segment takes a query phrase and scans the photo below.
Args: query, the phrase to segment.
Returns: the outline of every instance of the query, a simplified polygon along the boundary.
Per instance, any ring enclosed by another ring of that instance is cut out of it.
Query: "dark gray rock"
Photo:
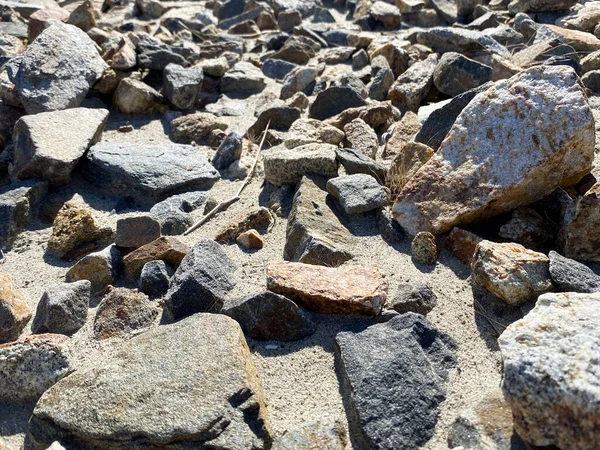
[[[189,192],[172,196],[156,204],[150,209],[149,214],[153,217],[158,220],[161,226],[161,233],[166,236],[182,234],[186,230],[194,223],[194,219],[190,213],[205,203],[207,196],[207,192]]]
[[[42,32],[27,48],[22,54],[10,60],[6,67],[9,78],[16,86],[20,99],[28,114],[65,109],[79,106],[89,90],[102,75],[107,66],[100,56],[93,41],[81,30],[74,26],[56,22]]]
[[[380,233],[384,241],[390,244],[395,244],[399,243],[403,241],[405,237],[405,232],[401,227],[394,219],[392,215],[388,209],[382,208],[380,211],[377,224],[379,233]]]
[[[434,84],[439,91],[450,96],[455,96],[464,92],[480,86],[491,80],[493,72],[492,68],[454,52],[448,52],[443,55],[436,68],[433,75],[433,80]]]
[[[414,312],[425,316],[437,305],[437,297],[428,283],[402,283],[398,288],[392,300],[392,305],[395,310],[400,313]]]
[[[85,324],[87,318],[91,291],[91,283],[87,280],[84,280],[71,283],[64,283],[52,287],[45,291],[38,304],[35,317],[32,326],[32,331],[37,334],[42,333],[55,333],[68,335],[77,331]]]
[[[301,339],[315,333],[316,327],[310,314],[299,307],[296,303],[284,296],[268,291],[239,299],[226,302],[221,312],[237,321],[246,335],[256,340],[271,340],[288,341]]]
[[[165,298],[165,306],[176,320],[197,312],[217,312],[222,308],[226,294],[236,285],[232,275],[236,268],[222,249],[220,245],[211,240],[200,240],[182,260],[171,281],[170,287]]]
[[[311,105],[309,111],[309,117],[320,120],[324,120],[334,116],[350,108],[365,106],[366,102],[355,90],[349,87],[333,86],[319,93]]]
[[[263,90],[266,85],[263,74],[260,69],[248,62],[243,61],[236,64],[236,65],[225,73],[221,79],[221,83],[220,88],[222,93],[232,92],[247,93],[254,93]]]
[[[265,129],[268,123],[270,129],[282,131],[287,131],[292,124],[294,122],[299,119],[301,115],[301,111],[300,109],[287,106],[274,106],[262,110],[254,124],[247,130],[247,135],[258,138]]]
[[[215,168],[219,170],[227,169],[232,163],[240,159],[243,148],[242,144],[243,142],[243,138],[241,134],[234,131],[229,134],[217,149],[213,158],[212,163]]]
[[[342,148],[340,149],[336,149],[336,156],[340,163],[348,174],[366,174],[374,176],[381,181],[385,180],[387,170],[384,165],[375,161],[356,149]]]
[[[151,36],[140,32],[137,36],[139,40],[136,47],[138,66],[143,69],[153,70],[163,72],[167,65],[172,64],[176,64],[182,66],[188,66],[187,60],[183,53],[184,51],[183,47],[177,47],[166,44]]]
[[[152,299],[164,296],[168,290],[172,273],[163,260],[156,260],[147,262],[143,267],[138,284],[141,291]]]
[[[283,60],[296,64],[303,65],[307,63],[311,58],[315,56],[320,46],[308,38],[300,36],[293,36],[286,40],[284,45],[278,51],[271,55],[271,58]]]
[[[270,58],[264,61],[262,68],[263,73],[268,77],[278,80],[283,80],[288,73],[298,66],[293,63],[279,59],[272,59]]]
[[[165,96],[172,104],[181,109],[189,109],[194,107],[200,93],[203,77],[203,72],[201,68],[196,66],[189,68],[185,68],[179,65],[171,63],[165,67],[163,74],[163,92]]]
[[[457,20],[457,9],[456,0],[431,0],[431,7],[435,10],[442,20],[449,24],[454,24]]]
[[[550,251],[549,255],[550,263],[550,277],[560,291],[586,293],[600,292],[600,276],[595,273],[587,266],[574,260],[565,257],[554,251]]]
[[[90,181],[98,186],[118,195],[129,195],[142,202],[193,189],[209,189],[219,177],[219,173],[209,162],[206,154],[191,146],[178,144],[144,145],[124,143],[101,142],[93,146],[88,152],[84,174]]]
[[[286,32],[290,32],[295,26],[301,25],[302,21],[302,16],[300,12],[293,10],[283,11],[278,14],[277,19],[278,25],[281,30]]]
[[[395,80],[392,70],[389,68],[383,68],[376,73],[371,82],[369,86],[368,93],[368,97],[374,100],[383,101],[387,98],[389,91]]]
[[[361,49],[357,51],[352,55],[352,66],[353,70],[359,70],[369,65],[370,62],[369,57],[367,53],[364,49]]]
[[[136,249],[157,239],[161,236],[161,226],[158,220],[148,215],[141,215],[137,216],[129,217],[117,220],[116,229],[116,237],[115,242],[118,247],[129,249]]]
[[[382,207],[388,204],[388,195],[386,190],[373,176],[365,174],[353,174],[330,179],[327,183],[327,191],[337,199],[347,214],[358,214]]]
[[[349,419],[350,433],[354,437],[353,441],[363,449],[416,449],[423,445],[433,436],[441,402],[445,399],[444,383],[447,378],[447,371],[456,364],[455,345],[448,336],[437,331],[423,316],[411,312],[391,319],[386,323],[374,325],[359,333],[343,332],[336,336],[336,360],[342,381],[342,393]]]
[[[215,15],[217,19],[221,20],[233,17],[243,13],[247,3],[247,0],[227,0],[221,4],[218,10]]]

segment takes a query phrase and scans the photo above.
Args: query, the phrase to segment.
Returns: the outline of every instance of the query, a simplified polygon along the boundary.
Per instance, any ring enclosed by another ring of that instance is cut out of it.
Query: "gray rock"
[[[550,263],[549,269],[551,278],[558,290],[566,292],[591,293],[600,292],[600,276],[595,273],[587,266],[574,260],[567,258],[554,251],[550,251],[549,255]]]
[[[165,67],[163,74],[163,91],[165,96],[172,104],[181,109],[189,109],[193,108],[200,93],[203,76],[203,72],[201,68],[197,66],[189,68],[185,68],[179,65],[171,63]]]
[[[271,441],[266,408],[257,374],[241,329],[235,321],[223,315],[199,314],[174,324],[157,327],[122,343],[117,354],[87,370],[81,370],[57,384],[40,399],[29,424],[28,435],[36,450],[44,450],[55,440],[60,440],[65,446],[78,445],[88,448],[123,450],[139,450],[153,448],[180,450],[195,448],[266,449]]]
[[[113,104],[116,109],[126,114],[137,115],[152,114],[161,113],[166,109],[165,100],[159,92],[142,81],[131,78],[124,78],[119,83],[113,95]]]
[[[283,80],[283,85],[281,89],[280,98],[282,100],[287,100],[297,93],[302,92],[306,94],[311,87],[314,86],[315,81],[321,71],[319,68],[309,67],[297,67],[288,73]]]
[[[508,11],[512,14],[516,14],[520,12],[533,13],[567,10],[579,2],[576,0],[512,0],[508,5]]]
[[[493,71],[491,67],[485,65],[454,52],[448,52],[442,56],[433,74],[433,80],[434,84],[439,91],[450,96],[455,96],[464,92],[482,85],[491,80]]]
[[[302,21],[302,16],[300,12],[295,10],[288,11],[283,11],[278,14],[277,19],[278,25],[281,30],[285,32],[290,32],[295,26],[301,25]]]
[[[392,305],[394,310],[402,314],[408,312],[412,312],[426,316],[437,304],[437,297],[428,283],[401,283],[392,300]]]
[[[403,110],[407,109],[416,111],[429,92],[433,83],[433,75],[438,63],[439,58],[437,54],[431,54],[425,60],[417,62],[414,64],[396,80],[389,90],[387,99],[392,101],[393,105]]]
[[[279,59],[270,59],[265,60],[262,66],[262,71],[267,77],[272,78],[278,80],[283,80],[286,76],[289,73],[298,66],[293,63]]]
[[[142,202],[151,198],[159,198],[193,189],[209,189],[219,177],[217,170],[210,164],[206,154],[189,145],[170,144],[152,145],[102,142],[92,146],[87,155],[85,176],[93,183],[115,194],[132,196]]]
[[[144,294],[148,295],[151,299],[163,297],[167,293],[169,286],[172,273],[168,273],[171,272],[163,260],[156,260],[154,261],[150,261],[145,264],[142,270],[139,281],[139,288]]]
[[[585,73],[582,78],[582,81],[585,87],[595,92],[600,91],[600,70],[595,70]]]
[[[309,117],[320,120],[324,120],[340,113],[347,109],[366,105],[365,100],[353,89],[349,87],[333,86],[319,93],[311,105],[309,111]]]
[[[316,331],[316,326],[312,319],[311,315],[286,297],[269,291],[252,295],[239,299],[226,302],[221,312],[237,321],[246,335],[256,340],[271,340],[288,341],[300,339],[311,335]]]
[[[107,66],[98,53],[94,43],[84,32],[74,26],[56,22],[46,29],[29,45],[24,53],[10,60],[6,67],[10,80],[15,84],[22,102],[28,114],[65,109],[79,106],[89,90],[101,76]]]
[[[364,49],[361,49],[357,51],[352,55],[352,66],[353,70],[359,70],[369,65],[370,62],[369,57],[367,53]]]
[[[268,129],[272,130],[287,131],[294,122],[299,119],[301,115],[301,111],[300,109],[287,106],[273,106],[262,110],[254,124],[248,129],[247,134],[249,136],[259,137],[266,128],[267,124],[270,124]]]
[[[297,428],[288,431],[273,442],[272,450],[343,450],[346,446],[347,440],[345,427],[339,422],[318,420],[306,423]]]
[[[0,401],[36,400],[49,388],[71,372],[71,352],[69,346],[69,338],[63,335],[47,334],[30,336],[22,340],[0,345]]]
[[[589,230],[596,230],[600,225],[600,198],[596,198],[592,196],[580,196],[576,199],[572,199],[567,196],[568,200],[564,206],[560,218],[557,243],[557,247],[564,256],[577,259],[581,261],[600,262],[600,235]]]
[[[327,194],[325,190],[326,178],[310,175],[302,178],[299,184],[293,200],[293,205],[288,218],[284,256],[285,260],[335,267],[352,258],[351,245],[352,235],[341,223],[327,203]]]
[[[449,337],[436,330],[423,316],[411,312],[394,318],[385,323],[374,325],[358,333],[342,332],[337,335],[335,353],[342,381],[342,395],[347,404],[346,410],[349,418],[350,433],[355,443],[364,449],[416,449],[423,445],[433,436],[440,405],[446,396],[444,385],[448,370],[456,364],[454,352],[455,345]]]
[[[279,186],[287,184],[295,184],[305,175],[310,173],[330,177],[337,176],[338,165],[336,158],[336,150],[335,146],[327,144],[308,144],[291,150],[275,150],[265,155],[264,160],[264,167],[265,179],[271,183]]]
[[[385,206],[388,202],[388,195],[384,187],[383,188],[373,176],[365,174],[353,174],[330,179],[327,183],[327,191],[338,200],[347,214],[358,214]]]
[[[345,148],[336,149],[336,154],[337,158],[347,174],[366,174],[374,176],[381,181],[385,180],[387,171],[386,167],[382,164],[354,149]]]
[[[418,32],[416,38],[418,43],[430,47],[434,51],[440,53],[450,52],[465,53],[481,51],[489,51],[500,55],[509,58],[510,54],[506,48],[483,32],[454,27],[436,27],[428,30]]]
[[[160,222],[161,229],[161,233],[166,236],[173,235],[179,235],[186,231],[194,222],[191,212],[205,203],[207,196],[207,192],[189,192],[172,196],[156,204],[150,209],[149,214]]]
[[[87,280],[83,280],[70,283],[63,283],[52,287],[45,291],[38,304],[35,317],[32,326],[33,333],[49,333],[64,334],[68,335],[77,331],[85,324],[87,318],[90,299],[91,287],[91,282]]]
[[[89,147],[97,142],[101,136],[109,114],[106,109],[75,108],[62,111],[56,111],[24,116],[15,124],[13,138],[15,152],[12,170],[12,176],[20,179],[33,178],[37,177],[45,179],[52,185],[58,185],[67,183],[74,168]]]
[[[600,415],[600,350],[598,344],[600,337],[600,293],[587,294],[577,293],[542,294],[538,299],[535,308],[522,319],[510,324],[498,339],[503,361],[503,393],[513,412],[515,430],[526,443],[538,446],[555,446],[566,449],[594,450],[600,438],[600,431],[597,426]]]
[[[225,139],[218,148],[213,158],[212,163],[215,168],[219,170],[227,169],[231,164],[240,159],[243,148],[242,144],[244,139],[240,133],[233,131]]]
[[[217,312],[222,308],[226,294],[236,285],[232,275],[236,267],[227,256],[219,244],[210,240],[202,240],[195,244],[191,251],[182,260],[171,281],[170,287],[165,298],[165,305],[175,319],[179,319],[188,315],[200,312]]]
[[[67,281],[74,282],[81,280],[89,280],[92,286],[92,290],[95,292],[115,283],[119,277],[122,266],[122,255],[118,248],[113,244],[100,251],[91,253],[85,256],[76,263],[67,273],[66,277]]]
[[[34,220],[41,201],[46,195],[48,188],[48,182],[32,179],[0,188],[0,246],[5,246],[10,247],[15,237]]]
[[[115,244],[119,247],[127,249],[136,249],[157,239],[161,236],[161,226],[158,220],[148,215],[140,215],[116,220],[116,235]]]
[[[431,7],[435,10],[442,20],[449,24],[454,24],[457,20],[457,4],[456,0],[431,0]]]
[[[168,64],[176,64],[182,66],[188,66],[186,56],[181,53],[185,52],[184,47],[178,47],[169,45],[162,42],[158,39],[144,33],[137,33],[138,41],[136,45],[137,57],[137,63],[140,68],[162,72]]]
[[[320,46],[312,41],[308,38],[300,36],[294,36],[287,39],[283,47],[273,54],[272,53],[271,58],[284,60],[295,64],[302,65],[306,64],[311,58],[315,56]]]
[[[379,213],[378,222],[377,221],[378,230],[381,235],[383,240],[391,244],[395,244],[399,243],[403,241],[405,237],[404,230],[400,226],[393,218],[390,212],[387,208],[382,208]]]
[[[393,4],[388,3],[383,1],[377,1],[369,8],[369,14],[373,19],[382,23],[386,29],[391,30],[397,29],[401,22],[401,15],[398,7]]]
[[[357,150],[361,153],[370,158],[375,159],[379,146],[379,141],[376,133],[363,119],[357,118],[344,125],[343,129],[345,134],[345,141],[346,147]]]
[[[263,74],[260,69],[248,62],[243,61],[238,63],[224,74],[221,80],[220,88],[222,93],[232,92],[251,93],[257,92],[263,90],[266,85]]]
[[[389,68],[383,68],[376,73],[372,80],[368,90],[368,97],[374,100],[383,101],[387,98],[389,91],[395,80],[392,70]]]

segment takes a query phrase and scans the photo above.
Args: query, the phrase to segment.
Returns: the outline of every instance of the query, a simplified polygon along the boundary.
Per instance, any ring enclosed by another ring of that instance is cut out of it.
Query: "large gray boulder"
[[[198,314],[174,324],[156,327],[123,343],[115,355],[95,364],[93,368],[79,371],[60,382],[44,394],[36,406],[29,424],[28,434],[34,448],[44,450],[56,439],[69,448],[74,446],[107,450],[138,450],[156,448],[173,450],[202,449],[230,449],[235,450],[267,448],[271,440],[268,420],[260,383],[247,345],[239,325],[224,315]]]
[[[89,90],[108,67],[99,54],[93,41],[81,30],[75,26],[56,22],[45,30],[27,47],[26,51],[11,60],[6,67],[10,80],[16,85],[20,99],[28,114],[65,109],[79,106]]]

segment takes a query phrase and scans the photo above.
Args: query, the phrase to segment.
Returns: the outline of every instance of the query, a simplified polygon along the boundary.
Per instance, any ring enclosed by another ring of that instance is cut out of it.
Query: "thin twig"
[[[219,212],[226,209],[241,198],[239,197],[248,184],[254,173],[259,160],[259,156],[261,151],[270,125],[270,120],[266,126],[251,169],[244,181],[234,196],[220,203],[210,211],[198,222],[186,230],[183,234],[186,235],[194,231],[203,225]]]
[[[488,320],[488,321],[494,330],[497,334],[499,336],[501,335],[503,331],[498,328],[498,325],[506,330],[506,326],[495,320],[490,317],[479,301],[475,300],[474,299],[475,306],[481,310],[481,311],[476,310],[475,308],[475,312],[483,317]]]

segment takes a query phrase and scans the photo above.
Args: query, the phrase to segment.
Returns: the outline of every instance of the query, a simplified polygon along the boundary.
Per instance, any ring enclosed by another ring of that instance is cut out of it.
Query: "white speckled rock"
[[[535,67],[496,84],[486,91],[477,95],[461,113],[438,151],[404,187],[393,210],[396,219],[411,235],[424,230],[437,234],[447,232],[454,226],[470,223],[506,212],[544,197],[558,187],[572,185],[591,170],[595,144],[594,121],[586,96],[573,69],[566,66]]]
[[[600,294],[559,293],[541,295],[535,307],[526,317],[510,325],[498,339],[502,354],[504,367],[503,392],[513,411],[515,429],[524,440],[538,446],[555,445],[559,448],[573,450],[596,450],[600,441]]]

